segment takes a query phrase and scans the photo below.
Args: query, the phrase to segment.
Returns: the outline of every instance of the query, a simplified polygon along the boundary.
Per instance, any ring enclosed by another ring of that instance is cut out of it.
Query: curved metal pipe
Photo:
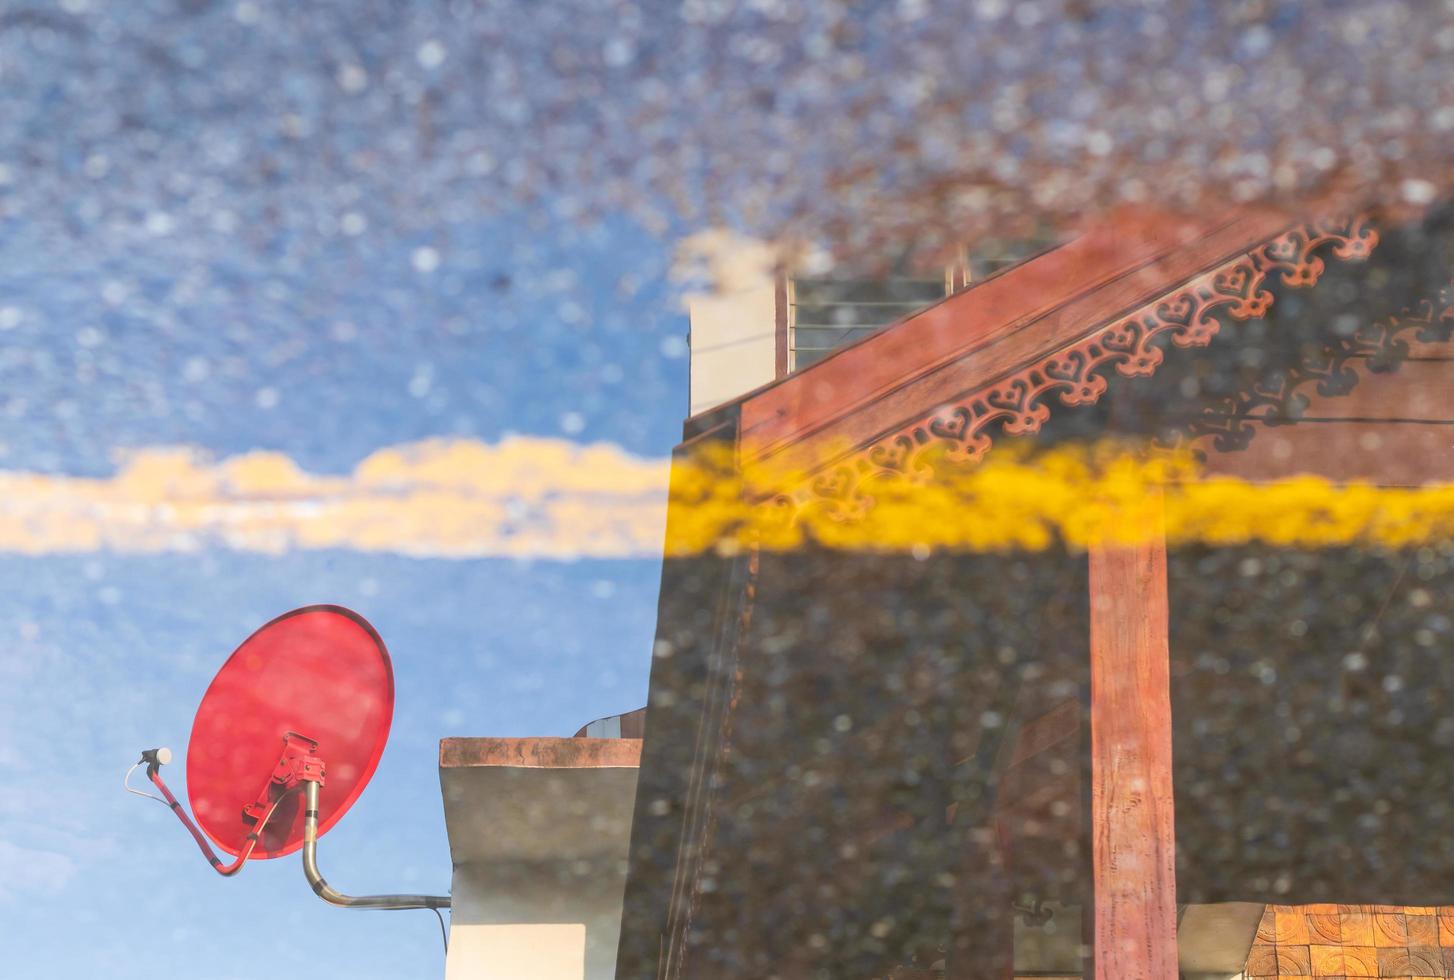
[[[274,801],[251,833],[247,835],[245,847],[231,864],[224,865],[195,824],[161,778],[158,771],[158,764],[148,766],[147,777],[161,792],[165,798],[162,802],[169,806],[187,829],[215,871],[226,878],[236,875],[247,862],[255,849],[262,833],[281,801],[282,797]],[[128,791],[136,793],[127,786]]]
[[[317,830],[319,810],[319,783],[310,780],[305,782],[306,794],[302,862],[305,875],[314,892],[325,901],[339,907],[369,909],[446,909],[451,907],[451,897],[445,896],[411,895],[407,894],[364,896],[349,896],[341,893],[328,884],[319,871],[317,863]]]

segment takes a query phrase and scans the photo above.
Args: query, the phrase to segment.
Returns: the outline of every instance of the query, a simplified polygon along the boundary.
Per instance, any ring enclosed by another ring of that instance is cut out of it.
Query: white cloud
[[[581,445],[567,440],[516,437],[492,445],[473,440],[434,440],[380,449],[342,477],[308,473],[286,455],[260,451],[213,462],[192,448],[158,447],[130,453],[114,476],[93,479],[0,470],[0,553],[47,554],[108,550],[123,552],[193,551],[216,546],[263,552],[333,548],[434,557],[649,557],[662,553],[668,460],[640,458],[610,444]]]

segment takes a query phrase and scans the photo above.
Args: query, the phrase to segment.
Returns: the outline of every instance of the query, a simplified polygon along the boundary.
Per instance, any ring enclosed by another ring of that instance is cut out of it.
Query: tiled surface
[[[1378,977],[1399,980],[1427,980],[1454,977],[1454,906],[1407,907],[1372,905],[1334,905],[1268,906],[1261,922],[1244,971],[1247,980],[1349,980]]]

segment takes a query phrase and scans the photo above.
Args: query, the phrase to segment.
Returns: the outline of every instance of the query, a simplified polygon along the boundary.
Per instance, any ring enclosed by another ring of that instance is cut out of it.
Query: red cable
[[[223,876],[234,876],[250,857],[265,827],[283,797],[273,802],[256,827],[248,836],[248,842],[243,851],[231,865],[224,865],[205,838],[154,768],[149,767],[147,773],[149,779],[160,790],[168,804],[190,833],[215,870]]]

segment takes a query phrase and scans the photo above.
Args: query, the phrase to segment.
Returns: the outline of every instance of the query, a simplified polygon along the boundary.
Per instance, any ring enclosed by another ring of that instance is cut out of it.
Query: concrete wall
[[[641,744],[640,739],[584,738],[444,739],[440,748],[441,785],[453,866],[451,925],[445,980],[613,980],[620,932],[628,853]]]
[[[776,363],[776,253],[763,243],[719,231],[711,231],[692,236],[681,246],[679,270],[708,284],[708,289],[686,294],[691,327],[690,414],[697,415],[774,380]]]
[[[455,867],[452,888],[454,905],[445,980],[613,980],[620,931],[626,864],[623,859],[569,860],[553,862],[486,862]]]

